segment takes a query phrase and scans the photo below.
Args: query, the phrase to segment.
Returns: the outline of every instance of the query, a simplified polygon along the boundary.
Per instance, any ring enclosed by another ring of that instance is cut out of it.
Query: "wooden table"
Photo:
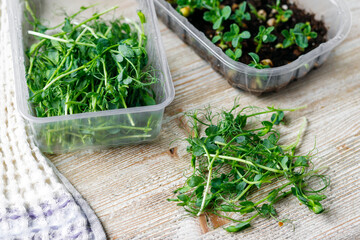
[[[150,144],[121,147],[99,152],[79,152],[61,155],[48,156],[88,201],[103,223],[109,238],[120,239],[148,239],[152,238],[165,239],[214,239],[238,239],[360,239],[360,69],[360,0],[347,0],[353,15],[353,25],[350,35],[333,53],[329,60],[319,69],[311,72],[308,76],[293,83],[281,91],[258,97],[233,88],[203,60],[161,23],[160,27],[176,91],[175,101],[166,109],[161,134],[157,141]],[[216,229],[207,229],[199,219],[187,216],[183,209],[165,199],[173,197],[172,191],[184,183],[184,174],[190,165],[190,159],[185,150],[187,144],[176,140],[186,137],[186,133],[182,128],[182,117],[184,112],[210,105],[216,108],[231,108],[236,97],[240,97],[240,102],[243,106],[252,105],[263,107],[272,105],[289,108],[306,105],[306,108],[287,115],[293,128],[283,131],[290,139],[296,136],[292,133],[299,127],[302,117],[306,116],[309,122],[300,152],[304,153],[312,149],[316,138],[318,154],[314,162],[317,166],[330,166],[328,172],[332,182],[327,194],[329,198],[323,202],[328,211],[319,215],[314,215],[304,206],[300,206],[296,198],[288,197],[279,208],[280,217],[293,219],[296,228],[293,232],[291,224],[280,227],[275,220],[258,219],[250,229],[236,235],[228,234],[220,227]]]

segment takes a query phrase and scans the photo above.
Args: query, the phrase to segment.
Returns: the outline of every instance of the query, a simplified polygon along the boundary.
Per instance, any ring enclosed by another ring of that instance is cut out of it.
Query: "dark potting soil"
[[[323,21],[316,20],[315,15],[300,8],[295,4],[291,3],[287,0],[281,0],[281,6],[286,5],[293,13],[292,17],[285,23],[281,22],[275,26],[275,30],[272,32],[278,39],[272,43],[263,43],[263,46],[258,54],[261,60],[265,59],[269,59],[273,62],[273,67],[283,66],[297,59],[301,55],[305,54],[327,41],[327,29]],[[267,20],[265,21],[260,21],[251,13],[251,21],[244,21],[247,27],[241,27],[241,31],[248,30],[251,34],[251,38],[243,41],[242,44],[243,45],[242,49],[243,53],[239,61],[249,65],[252,60],[248,53],[256,51],[256,43],[254,43],[253,38],[258,34],[259,28],[262,25],[268,27],[267,22],[266,22],[269,18],[275,17],[276,13],[272,13],[272,9],[268,6],[275,4],[276,0],[247,0],[247,2],[255,6],[257,10],[264,9],[267,13]],[[297,24],[297,23],[304,23],[309,22],[311,25],[312,31],[315,31],[318,35],[316,39],[309,39],[309,46],[304,51],[300,51],[299,47],[295,45],[285,49],[279,49],[275,48],[275,44],[283,42],[284,38],[280,31],[292,28]],[[203,20],[204,10],[197,10],[188,17],[189,22],[202,32],[211,40],[215,34],[215,30],[212,27],[212,23]],[[222,5],[227,6],[225,5],[233,6],[233,9],[237,8],[235,4],[241,4],[244,0],[223,0]],[[224,32],[229,31],[230,25],[235,22],[228,20],[224,22]],[[246,11],[250,12],[248,6]]]

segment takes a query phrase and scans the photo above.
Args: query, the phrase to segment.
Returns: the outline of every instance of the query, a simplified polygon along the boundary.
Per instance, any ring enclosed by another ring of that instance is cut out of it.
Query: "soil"
[[[271,33],[278,37],[274,43],[264,43],[258,54],[261,60],[264,59],[269,59],[273,62],[273,67],[283,66],[297,59],[301,55],[305,54],[316,48],[322,43],[327,42],[327,29],[324,22],[315,19],[315,15],[300,8],[295,4],[291,3],[287,0],[281,0],[281,6],[286,5],[289,9],[293,11],[293,15],[287,22],[283,23],[282,22],[275,26],[275,30]],[[297,24],[303,22],[301,23],[310,22],[312,30],[318,34],[318,38],[309,40],[309,47],[302,51],[295,45],[285,49],[276,49],[275,44],[283,42],[284,38],[280,31],[292,28]],[[243,53],[239,61],[249,65],[252,60],[248,53],[255,52],[256,44],[252,39],[256,36],[261,25],[268,27],[266,21],[261,22],[251,13],[251,21],[244,21],[247,27],[242,27],[240,31],[248,30],[251,34],[251,38],[242,42],[243,47],[242,48]],[[212,23],[203,20],[204,10],[197,10],[188,17],[189,22],[202,32],[211,40],[215,34],[215,30],[212,27]],[[276,0],[247,0],[247,2],[253,4],[257,10],[264,9],[267,13],[267,19],[274,17],[276,17],[269,5],[275,5]],[[223,0],[222,5],[227,6],[225,5],[233,6],[233,4],[241,4],[244,0]],[[232,23],[235,23],[231,20],[224,21],[224,32],[228,31]],[[250,13],[249,9],[246,10]]]

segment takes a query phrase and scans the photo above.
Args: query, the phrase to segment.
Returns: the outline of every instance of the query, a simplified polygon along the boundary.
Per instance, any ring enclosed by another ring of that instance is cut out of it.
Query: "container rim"
[[[164,100],[158,104],[149,106],[133,107],[125,109],[118,109],[93,112],[80,113],[76,114],[41,118],[42,117],[36,117],[29,113],[27,99],[22,94],[15,90],[16,98],[16,103],[18,110],[24,119],[34,123],[43,124],[61,121],[108,116],[127,114],[142,113],[153,112],[163,110],[172,102],[175,96],[175,91],[171,76],[162,41],[155,10],[154,1],[143,1],[143,2],[149,10],[149,16],[153,24],[150,26],[154,29],[155,35],[154,40],[157,46],[155,49],[158,56],[164,81],[162,83],[164,91]],[[24,63],[23,48],[17,49],[13,49],[13,60],[16,82],[17,83],[24,80],[24,66],[18,66]],[[14,19],[14,13],[12,12],[13,8],[9,8],[9,17]],[[16,35],[15,31],[11,31],[12,39],[16,39]],[[6,0],[9,5],[15,4],[13,0]],[[16,57],[20,54],[20,61],[16,60]],[[10,26],[14,27],[15,23],[11,21]],[[15,17],[15,22],[20,20]],[[24,84],[27,90],[27,84]],[[22,86],[21,82],[19,85]]]
[[[337,6],[338,11],[338,15],[340,15],[342,20],[340,24],[341,27],[334,37],[326,42],[321,44],[316,48],[306,54],[302,55],[292,62],[286,65],[267,69],[257,69],[240,62],[234,60],[229,57],[218,47],[214,44],[200,31],[196,28],[184,17],[179,14],[169,3],[164,0],[155,0],[157,6],[161,8],[167,15],[175,20],[179,25],[202,45],[221,62],[228,67],[239,72],[245,73],[249,75],[255,75],[259,76],[268,75],[274,76],[279,75],[284,75],[297,69],[302,66],[304,62],[308,62],[318,57],[324,53],[330,51],[341,43],[349,33],[352,25],[352,18],[350,9],[347,3],[342,0],[327,0]]]

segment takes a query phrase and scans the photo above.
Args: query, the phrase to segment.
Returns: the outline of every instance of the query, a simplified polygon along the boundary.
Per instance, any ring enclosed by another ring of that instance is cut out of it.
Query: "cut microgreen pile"
[[[321,194],[329,185],[328,177],[319,174],[320,169],[314,169],[312,162],[312,151],[305,155],[297,155],[296,150],[306,125],[306,118],[295,143],[285,146],[280,144],[280,133],[277,129],[284,120],[284,111],[292,111],[296,109],[277,109],[273,107],[257,111],[252,107],[246,107],[240,110],[239,105],[235,105],[230,111],[223,111],[216,115],[208,109],[187,114],[191,129],[191,134],[186,140],[189,144],[187,151],[192,155],[191,164],[193,171],[186,181],[185,185],[175,191],[177,198],[168,200],[178,202],[178,206],[182,206],[190,213],[198,216],[205,213],[211,213],[230,220],[238,224],[224,228],[229,232],[237,232],[250,227],[251,221],[258,217],[273,218],[281,224],[286,220],[278,220],[275,204],[289,195],[293,195],[303,204],[316,214],[323,212],[324,208],[320,202],[327,197]],[[267,189],[272,189],[263,199],[257,199],[253,196],[256,191],[261,192],[265,185]],[[271,115],[270,120],[262,122],[261,118]],[[310,186],[321,186],[314,189]]]
[[[27,32],[39,40],[30,47],[26,53],[29,60],[26,77],[30,93],[29,100],[35,111],[37,117],[48,117],[100,111],[156,104],[155,99],[155,93],[151,90],[150,86],[157,82],[155,70],[148,67],[148,55],[146,50],[147,38],[144,32],[145,15],[141,12],[137,12],[141,23],[139,24],[129,19],[122,18],[107,22],[99,18],[116,9],[116,6],[100,13],[96,13],[89,18],[77,23],[74,18],[91,7],[82,7],[80,11],[70,16],[66,17],[64,22],[52,28],[44,27],[36,17],[26,0],[27,17],[35,30]],[[55,30],[57,34],[49,34],[48,30]],[[134,127],[134,123],[129,115],[130,124]]]

